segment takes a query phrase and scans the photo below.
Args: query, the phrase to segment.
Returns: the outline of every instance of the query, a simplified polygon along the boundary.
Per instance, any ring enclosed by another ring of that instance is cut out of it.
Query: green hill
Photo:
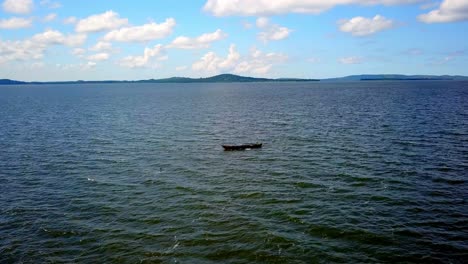
[[[131,81],[117,81],[113,80],[95,81],[70,81],[48,82],[25,82],[10,80],[6,79],[0,80],[0,85],[29,84],[75,84],[98,83],[222,83],[245,82],[281,82],[292,81],[296,82],[311,81],[320,81],[313,79],[298,79],[288,78],[274,79],[262,78],[248,77],[231,74],[221,74],[215,76],[202,78],[175,77],[160,79],[154,79]]]

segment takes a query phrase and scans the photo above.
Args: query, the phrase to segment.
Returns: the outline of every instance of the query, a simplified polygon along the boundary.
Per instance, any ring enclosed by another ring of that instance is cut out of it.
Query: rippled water
[[[404,82],[214,84],[145,84],[10,86],[0,86],[0,263],[76,262],[99,263],[106,262],[135,263],[140,262],[223,263],[391,262],[395,261],[463,263],[468,259],[468,82],[423,82]],[[223,152],[221,143],[263,142],[263,149],[239,152]]]

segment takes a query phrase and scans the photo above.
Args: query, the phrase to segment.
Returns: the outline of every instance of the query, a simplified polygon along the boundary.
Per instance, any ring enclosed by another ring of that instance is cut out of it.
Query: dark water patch
[[[311,189],[321,189],[325,187],[321,185],[309,182],[297,182],[293,184],[298,188]]]
[[[433,178],[432,181],[436,183],[443,183],[451,185],[460,185],[465,183],[466,181],[463,179],[453,179],[442,177],[436,177],[438,178]]]
[[[263,199],[262,203],[267,204],[289,204],[300,203],[303,201],[302,198],[288,197],[284,197],[280,198],[275,198]]]
[[[265,197],[265,194],[261,192],[251,192],[249,193],[243,193],[235,195],[234,198],[247,199],[257,199]]]
[[[296,217],[286,212],[279,211],[277,212],[273,212],[269,214],[271,218],[276,218],[280,220],[280,221],[284,221],[296,224],[304,224],[305,222],[298,217]]]
[[[426,168],[426,170],[431,171],[447,172],[451,172],[459,170],[457,169],[444,166],[439,166],[441,167],[430,167]]]
[[[348,230],[350,229],[341,229],[334,227],[330,226],[318,225],[308,225],[307,233],[315,237],[319,237],[323,239],[349,240],[370,245],[380,245],[385,246],[394,245],[398,241],[394,241],[392,237],[367,231],[362,229]]]

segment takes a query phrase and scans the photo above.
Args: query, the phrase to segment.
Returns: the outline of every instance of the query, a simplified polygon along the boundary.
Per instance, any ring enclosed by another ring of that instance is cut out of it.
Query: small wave
[[[314,236],[325,238],[337,239],[342,240],[349,240],[371,245],[393,245],[395,242],[391,237],[361,229],[351,229],[351,230],[335,227],[323,225],[309,225],[308,233]]]
[[[323,188],[325,187],[319,184],[316,184],[308,182],[298,182],[293,184],[295,185],[295,186],[299,188],[309,189],[310,188]]]
[[[430,170],[435,170],[441,172],[450,172],[457,171],[456,169],[448,167],[442,166],[444,167],[440,167],[430,168]]]
[[[252,192],[250,193],[244,193],[236,195],[236,199],[237,198],[252,199],[261,198],[265,196],[265,194],[261,192]]]

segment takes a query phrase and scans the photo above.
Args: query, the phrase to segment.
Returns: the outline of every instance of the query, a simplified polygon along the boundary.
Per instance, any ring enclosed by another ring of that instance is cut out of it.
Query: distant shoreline
[[[442,81],[440,80],[446,81],[450,81],[455,79],[449,78],[362,78],[364,79],[360,79],[360,81]]]
[[[39,85],[48,84],[97,84],[120,83],[225,83],[244,82],[242,83],[251,82],[315,82],[321,80],[315,79],[285,78],[272,79],[266,78],[260,78],[240,76],[231,74],[222,74],[214,76],[205,78],[172,77],[170,78],[158,79],[136,80],[120,80],[122,81],[114,80],[90,81],[77,80],[79,81],[59,81],[37,82],[26,82],[7,79],[0,79],[0,85],[14,85],[35,84]]]
[[[91,81],[77,80],[79,81],[49,81],[41,82],[35,81],[29,82],[6,79],[0,79],[0,85],[36,85],[59,84],[101,84],[124,83],[233,83],[272,82],[330,82],[334,81],[338,82],[349,81],[468,81],[468,76],[434,75],[412,75],[390,74],[373,74],[353,75],[344,77],[323,79],[281,78],[274,79],[266,78],[259,78],[242,76],[231,74],[221,74],[215,76],[202,78],[175,77],[159,79],[135,80],[113,80]]]

